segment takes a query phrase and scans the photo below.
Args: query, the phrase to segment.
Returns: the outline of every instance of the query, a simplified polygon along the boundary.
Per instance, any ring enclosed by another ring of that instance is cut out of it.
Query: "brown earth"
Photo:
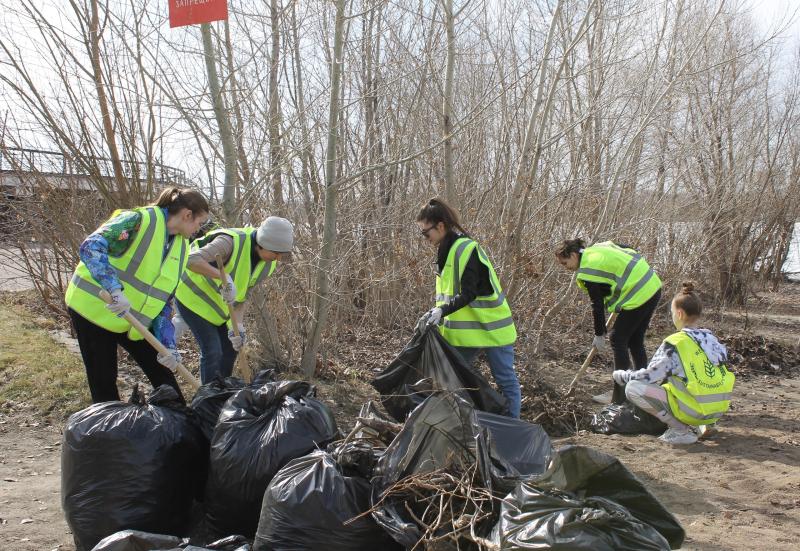
[[[573,400],[563,401],[563,392],[582,359],[584,345],[592,339],[581,334],[565,340],[534,362],[521,353],[517,364],[524,390],[523,418],[539,418],[553,435],[577,429],[574,435],[554,439],[556,445],[571,443],[596,447],[620,458],[681,521],[688,535],[683,549],[708,551],[790,549],[800,540],[800,385],[797,339],[800,334],[800,285],[786,285],[777,293],[760,293],[758,305],[749,312],[729,311],[709,315],[708,323],[731,347],[732,366],[738,377],[732,409],[721,422],[719,435],[690,446],[670,448],[651,436],[605,436],[586,432],[592,412],[599,408],[589,401],[590,394],[608,389],[609,362],[599,358],[589,370]],[[72,539],[60,508],[60,419],[46,421],[28,414],[23,404],[0,404],[0,549],[12,551],[73,550]],[[410,334],[388,337],[357,333],[345,333],[326,365],[321,365],[316,383],[320,397],[332,407],[343,430],[349,428],[361,404],[376,396],[367,382],[375,371],[388,363]],[[647,349],[652,353],[660,339],[671,331],[665,311],[654,321]],[[123,366],[124,378],[120,386],[123,396],[140,376],[136,370]]]

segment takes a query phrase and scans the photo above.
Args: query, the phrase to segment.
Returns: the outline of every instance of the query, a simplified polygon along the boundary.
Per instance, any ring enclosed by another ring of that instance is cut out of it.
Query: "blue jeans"
[[[226,377],[231,375],[237,355],[231,344],[228,335],[228,329],[225,323],[219,326],[214,325],[189,309],[176,300],[177,307],[181,316],[188,325],[200,348],[200,365],[201,383],[206,384],[218,376]]]
[[[521,406],[521,392],[519,382],[514,367],[514,345],[505,346],[480,348],[466,347],[455,347],[467,363],[472,365],[481,349],[485,352],[492,374],[503,395],[508,399],[511,417],[519,418]]]

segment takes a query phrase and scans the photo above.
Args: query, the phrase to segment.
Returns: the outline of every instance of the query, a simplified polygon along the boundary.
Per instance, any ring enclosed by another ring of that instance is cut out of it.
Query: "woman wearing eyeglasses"
[[[511,417],[519,418],[521,402],[520,385],[514,369],[514,345],[517,335],[510,309],[494,269],[485,252],[467,233],[460,224],[458,213],[441,199],[433,198],[421,208],[416,221],[424,238],[433,246],[437,247],[436,306],[425,315],[428,325],[437,325],[444,339],[459,351],[466,362],[471,363],[482,350],[485,354],[494,379],[509,402]]]

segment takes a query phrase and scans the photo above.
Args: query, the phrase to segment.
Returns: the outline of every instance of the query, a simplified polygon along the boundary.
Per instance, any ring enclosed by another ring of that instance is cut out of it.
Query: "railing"
[[[107,178],[113,178],[115,174],[112,160],[108,158],[96,157],[86,157],[84,161],[80,162],[60,152],[22,148],[0,148],[0,173],[14,173],[23,172],[62,176],[80,176],[89,177],[98,175]],[[186,184],[186,177],[184,171],[158,163],[149,164],[136,161],[132,162],[123,160],[121,164],[123,177],[130,180],[137,180],[141,181],[151,179],[155,182],[172,184],[182,186]],[[96,167],[97,172],[88,171],[86,166]]]

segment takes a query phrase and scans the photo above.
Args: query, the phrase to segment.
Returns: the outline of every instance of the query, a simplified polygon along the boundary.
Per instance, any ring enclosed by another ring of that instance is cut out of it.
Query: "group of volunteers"
[[[217,229],[189,242],[208,218],[209,208],[204,196],[193,189],[167,188],[153,205],[116,212],[81,244],[79,262],[66,293],[66,302],[79,343],[93,402],[117,400],[117,344],[127,350],[154,386],[167,383],[181,393],[173,373],[180,360],[175,341],[188,328],[197,341],[201,352],[200,371],[202,383],[231,374],[235,360],[246,339],[244,326],[231,327],[230,308],[241,321],[250,289],[274,272],[277,263],[293,249],[293,227],[287,219],[270,216],[258,227]],[[566,240],[554,253],[559,264],[576,274],[576,284],[590,296],[594,323],[593,346],[602,354],[612,350],[615,368],[611,378],[629,401],[669,426],[660,439],[670,444],[690,444],[712,431],[715,423],[728,409],[735,376],[726,368],[727,350],[709,330],[698,327],[703,306],[691,283],[685,283],[671,302],[672,319],[678,331],[665,339],[649,363],[644,345],[646,331],[661,298],[661,279],[635,249],[609,240],[587,246],[581,239]],[[415,217],[422,237],[436,250],[435,306],[421,318],[427,326],[436,326],[443,338],[470,364],[483,352],[496,383],[508,401],[511,417],[520,418],[522,395],[513,360],[517,334],[512,313],[495,269],[484,249],[462,227],[457,211],[441,199],[430,199]],[[140,321],[168,348],[169,354],[158,354],[123,317],[129,312]],[[606,312],[617,314],[615,323],[606,328]],[[611,401],[611,392],[594,398],[606,404]],[[220,259],[226,278],[220,279]]]

